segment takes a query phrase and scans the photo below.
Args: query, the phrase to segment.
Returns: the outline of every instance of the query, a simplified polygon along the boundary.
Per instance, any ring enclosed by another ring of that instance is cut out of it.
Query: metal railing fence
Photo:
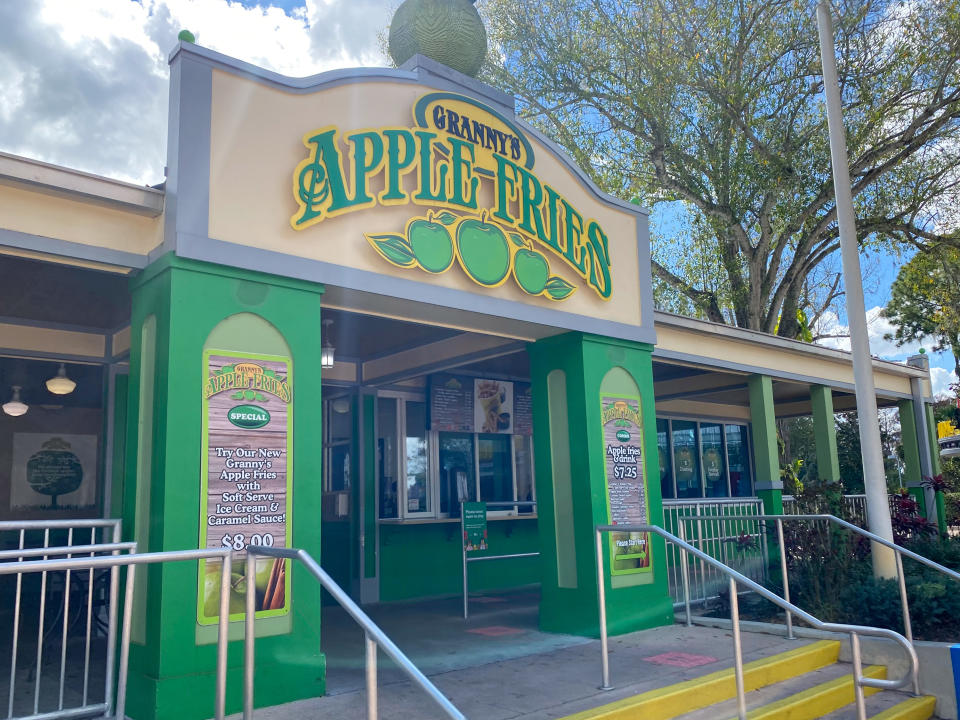
[[[442,709],[446,716],[455,720],[467,720],[464,716],[381,630],[305,550],[257,546],[247,546],[248,557],[258,555],[299,561],[362,628],[365,634],[366,698],[366,720],[377,720],[378,714],[377,648],[382,649],[408,676],[421,689]],[[245,623],[243,714],[244,720],[253,720],[255,644],[255,593],[247,593]],[[255,562],[248,561],[246,565],[246,581],[248,589],[255,586]]]
[[[866,518],[866,494],[850,494],[843,496],[843,505],[846,512],[855,523],[865,527],[867,523]],[[782,495],[782,502],[784,514],[800,514],[799,501],[792,495]],[[826,513],[830,509],[825,501],[814,501],[812,509],[817,513]],[[893,512],[894,496],[888,496],[888,501]]]
[[[115,573],[95,573],[92,568],[84,572],[68,570],[62,573],[41,571],[38,578],[28,575],[26,585],[23,573],[9,573],[3,591],[12,595],[10,602],[4,604],[3,611],[10,611],[10,664],[6,717],[57,717],[77,713],[96,713],[105,708],[113,690],[113,663],[105,660],[113,655],[115,644],[117,579]],[[64,520],[2,521],[0,527],[0,552],[0,563],[17,563],[29,558],[73,557],[79,555],[90,557],[103,553],[117,554],[135,548],[131,543],[120,543],[121,521],[117,519],[71,519]],[[79,697],[67,689],[67,674],[83,658]],[[103,670],[103,695],[91,687],[92,675],[100,675],[101,659]],[[60,642],[59,653],[44,652],[58,634]],[[56,704],[41,711],[41,694],[44,700],[56,697]],[[82,634],[79,650],[70,636],[71,632]],[[52,599],[52,613],[47,613],[48,599]],[[24,628],[36,622],[36,632]],[[98,640],[97,635],[105,636],[105,645]],[[19,696],[17,690],[25,685],[24,691]],[[32,702],[29,688],[32,676]]]
[[[42,635],[46,605],[45,595],[41,594],[38,607],[40,636],[38,640],[33,712],[25,717],[31,720],[54,720],[58,718],[92,717],[115,718],[125,717],[133,593],[137,566],[156,563],[218,559],[223,563],[219,606],[220,616],[217,653],[215,720],[223,720],[225,712],[227,637],[230,589],[231,549],[173,551],[143,554],[118,554],[123,551],[135,551],[136,543],[101,543],[97,544],[19,549],[2,553],[0,565],[0,579],[16,575],[18,589],[22,588],[22,579],[39,575],[42,589],[51,573],[60,573],[80,575],[85,572],[91,576],[100,570],[109,572],[111,589],[110,616],[105,662],[106,670],[104,702],[90,704],[85,687],[83,705],[68,708],[63,701],[65,644],[61,650],[60,700],[58,709],[39,713],[40,680],[43,654]],[[123,613],[120,637],[119,667],[116,677],[116,699],[114,703],[113,659],[116,647],[116,597],[121,567],[128,568],[124,585]],[[12,667],[8,717],[12,719],[16,672],[15,662]],[[14,615],[15,639],[21,611],[21,603],[17,600]],[[87,557],[55,559],[60,556],[91,553]],[[112,553],[98,556],[99,551]]]
[[[767,566],[766,538],[752,519],[764,512],[762,501],[755,497],[745,498],[711,498],[684,500],[667,500],[663,502],[664,527],[667,531],[677,535],[725,565],[734,566],[743,574],[761,583],[765,582]],[[724,575],[696,558],[688,559],[690,565],[688,569],[692,602],[700,603],[717,596],[728,584]],[[666,553],[668,588],[675,605],[683,603],[683,582],[680,550],[668,543]],[[696,516],[696,524],[686,533],[680,518],[689,515]]]
[[[902,557],[908,557],[955,580],[960,580],[960,573],[937,563],[919,554],[881,537],[850,522],[829,514],[789,515],[758,515],[754,520],[765,525],[769,521],[775,523],[781,566],[781,572],[785,598],[789,601],[789,578],[787,570],[786,551],[783,529],[783,521],[798,522],[815,521],[832,523],[868,539],[872,542],[893,550],[896,558],[897,579],[901,603],[901,609],[905,635],[912,644],[913,636]],[[789,636],[793,637],[791,615],[787,611],[785,618]],[[681,522],[689,522],[698,519],[693,516],[680,517]]]
[[[916,689],[918,685],[918,657],[912,644],[906,637],[887,629],[855,625],[823,622],[747,577],[660,527],[648,525],[596,525],[595,530],[599,619],[600,626],[602,689],[611,689],[605,599],[605,568],[603,548],[603,534],[609,532],[632,532],[657,534],[668,544],[674,544],[680,549],[685,601],[687,612],[687,623],[691,624],[688,575],[686,554],[690,554],[728,577],[732,631],[734,650],[734,665],[739,720],[746,720],[747,716],[743,669],[743,654],[739,623],[738,586],[746,588],[771,602],[817,629],[850,635],[853,658],[853,677],[858,720],[866,720],[864,687],[883,689],[898,689],[912,682]],[[908,656],[909,670],[903,677],[893,680],[870,678],[863,675],[860,635],[892,640],[900,645]]]

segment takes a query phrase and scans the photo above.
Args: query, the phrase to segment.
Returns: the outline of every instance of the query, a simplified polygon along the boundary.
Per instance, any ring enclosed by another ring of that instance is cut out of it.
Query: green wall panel
[[[380,527],[380,601],[394,601],[421,597],[442,596],[462,593],[462,575],[461,526],[459,522],[441,523],[382,523]],[[540,582],[540,558],[533,557],[474,563],[469,566],[470,591],[505,589]],[[539,551],[537,521],[532,519],[489,519],[488,524],[489,550],[471,556],[494,555]]]
[[[141,550],[157,551],[196,548],[199,540],[200,458],[202,443],[201,390],[204,377],[202,350],[212,331],[226,318],[249,312],[277,330],[291,350],[294,379],[294,454],[291,460],[294,486],[291,544],[320,557],[321,452],[320,371],[320,285],[180,259],[168,254],[155,262],[132,281],[132,338],[123,518],[126,538],[142,538]],[[151,565],[138,571],[138,581],[143,589],[144,622],[140,643],[131,648],[128,713],[135,720],[166,719],[195,720],[212,717],[216,645],[198,641],[195,598],[198,563]],[[256,699],[259,707],[316,695],[324,692],[324,656],[319,652],[320,586],[301,567],[292,566],[292,611],[285,619],[288,629],[284,634],[258,638]],[[228,664],[233,688],[238,688],[242,664],[242,644],[234,641],[229,648]],[[144,344],[140,342],[144,324],[155,325],[155,341]],[[228,712],[240,711],[240,693],[228,693]],[[239,637],[242,628],[237,623],[230,635]],[[137,502],[138,480],[141,502]]]
[[[605,469],[605,449],[602,435],[600,395],[602,382],[615,367],[608,383],[628,376],[633,395],[639,390],[644,427],[643,440],[650,523],[662,526],[663,516],[659,483],[650,480],[659,477],[652,371],[652,346],[577,333],[569,333],[539,341],[529,346],[533,392],[535,467],[541,529],[543,576],[541,593],[540,624],[544,630],[594,636],[599,633],[597,598],[595,525],[608,523]],[[664,543],[655,536],[652,540],[653,572],[642,576],[618,576],[616,584],[610,581],[608,547],[604,542],[605,578],[609,632],[616,634],[673,622],[672,602],[668,594]],[[570,557],[560,558],[565,546],[557,542],[557,516],[555,512],[555,447],[569,446],[576,575],[576,585],[571,587],[564,571],[562,585],[559,570]],[[564,373],[566,389],[566,415],[563,422],[554,422],[551,398],[558,390],[547,381],[557,369]]]

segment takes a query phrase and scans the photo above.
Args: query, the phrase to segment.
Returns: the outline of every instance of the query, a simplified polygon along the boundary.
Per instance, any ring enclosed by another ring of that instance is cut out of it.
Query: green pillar
[[[942,467],[940,459],[940,451],[936,427],[936,423],[934,419],[932,405],[925,403],[925,414],[927,422],[927,437],[930,447],[932,470],[934,476],[942,474]],[[947,528],[945,506],[945,501],[942,492],[937,492],[935,496],[936,506],[936,521],[941,534],[947,534]]]
[[[637,466],[645,480],[649,523],[662,526],[663,520],[659,478],[651,354],[652,346],[568,332],[529,345],[535,429],[534,444],[542,568],[540,626],[547,631],[593,636],[599,634],[595,537],[594,526],[609,523],[607,476],[607,440],[602,416],[601,397],[638,397],[643,426],[637,439],[621,428],[616,437],[642,447],[643,463]],[[673,623],[672,601],[668,593],[664,543],[655,536],[650,543],[651,569],[611,575],[609,543],[604,542],[605,583],[609,633],[620,633]]]
[[[922,468],[919,445],[914,404],[912,400],[904,399],[899,401],[898,405],[901,430],[901,441],[904,453],[904,460],[905,468],[903,476],[903,485],[919,504],[921,515],[926,516],[926,508],[925,495],[922,485]]]
[[[774,406],[771,377],[763,375],[752,375],[748,378],[752,439],[756,471],[755,490],[763,502],[766,514],[783,514],[782,495],[783,484],[781,479]]]
[[[823,385],[813,385],[810,389],[816,451],[818,477],[822,482],[836,483],[840,482],[840,475],[836,436],[836,430],[831,388]]]
[[[180,259],[168,254],[147,267],[132,283],[131,344],[127,456],[123,515],[125,540],[136,540],[140,551],[179,550],[198,547],[200,535],[201,459],[204,432],[202,391],[208,370],[204,365],[203,348],[289,356],[294,417],[289,422],[294,446],[287,465],[293,481],[292,512],[287,521],[287,543],[320,558],[321,457],[321,382],[320,285]],[[136,720],[197,720],[213,717],[216,626],[197,624],[198,562],[150,565],[138,571],[134,605],[127,714]],[[289,613],[257,620],[256,704],[273,705],[324,693],[325,663],[320,648],[320,586],[297,564],[293,564]],[[241,710],[242,642],[232,642],[229,648],[227,713]],[[242,638],[242,623],[232,623],[231,638]]]

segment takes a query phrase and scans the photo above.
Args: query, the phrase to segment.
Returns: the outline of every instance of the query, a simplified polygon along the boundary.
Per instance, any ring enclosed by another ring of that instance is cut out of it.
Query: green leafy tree
[[[667,219],[654,229],[653,269],[662,307],[695,311],[711,320],[793,337],[801,336],[803,316],[812,326],[820,300],[810,294],[810,278],[839,248],[813,0],[543,0],[537,3],[488,0],[482,6],[492,43],[485,79],[518,95],[521,114],[566,148],[603,190],[659,208]],[[913,2],[840,0],[836,35],[852,179],[861,244],[948,242],[936,223],[943,208],[958,207],[957,169],[960,152],[960,0]]]
[[[957,248],[941,246],[917,254],[907,263],[901,267],[891,289],[891,298],[883,313],[897,327],[895,333],[885,336],[901,345],[931,337],[935,339],[934,351],[949,349],[953,354],[956,373],[960,378],[960,252]]]

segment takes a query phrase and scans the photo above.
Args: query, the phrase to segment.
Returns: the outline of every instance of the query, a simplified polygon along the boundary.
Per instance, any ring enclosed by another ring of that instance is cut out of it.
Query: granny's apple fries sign
[[[501,286],[510,276],[526,294],[561,301],[575,293],[577,286],[553,272],[556,266],[573,271],[601,298],[609,301],[612,291],[608,238],[595,219],[585,218],[560,193],[533,174],[534,156],[531,144],[512,122],[494,110],[466,96],[440,91],[422,96],[413,107],[415,127],[356,130],[342,135],[337,127],[320,128],[302,137],[309,154],[293,173],[293,192],[299,207],[290,221],[297,231],[339,215],[379,205],[422,205],[431,209],[410,218],[403,229],[387,228],[365,235],[371,246],[387,261],[400,268],[417,268],[429,274],[445,273],[456,264],[474,283],[491,288]],[[384,189],[373,193],[373,184]],[[492,202],[481,202],[481,197],[492,198]]]

